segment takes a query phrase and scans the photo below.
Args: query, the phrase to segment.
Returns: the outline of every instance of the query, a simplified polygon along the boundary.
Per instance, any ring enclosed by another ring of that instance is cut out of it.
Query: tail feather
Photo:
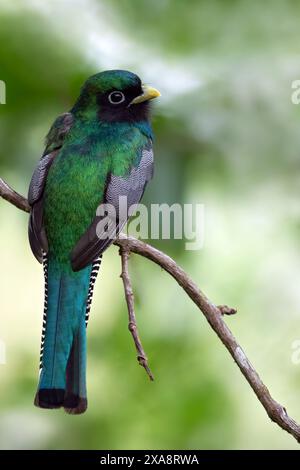
[[[43,353],[44,351],[45,334],[46,328],[47,313],[48,301],[48,259],[47,255],[44,251],[43,254],[43,261],[44,283],[44,308],[43,313],[42,334],[41,338],[40,357],[40,372],[42,368]]]
[[[89,287],[87,300],[86,307],[85,318],[86,328],[88,325],[89,317],[92,301],[94,289],[94,287],[97,277],[101,265],[102,259],[102,254],[93,262],[92,266],[92,270],[91,270]]]
[[[86,334],[85,330],[88,324],[95,282],[101,265],[102,255],[94,261],[90,275],[88,294],[86,302],[85,321],[79,329],[73,343],[72,348],[67,367],[66,374],[67,379],[66,384],[66,393],[64,403],[65,412],[72,414],[79,414],[84,412],[87,406],[87,401],[81,399],[86,391],[84,389],[85,387],[86,355],[82,356],[81,351],[86,348],[82,346],[85,340]]]
[[[45,299],[41,351],[40,378],[38,389],[35,399],[35,405],[44,408],[58,408],[63,406],[67,412],[77,414],[84,412],[87,408],[86,389],[86,323],[90,307],[94,283],[96,278],[94,266],[89,266],[76,273],[59,270],[54,260],[44,255],[43,260],[45,279]],[[95,263],[98,271],[100,264],[97,259]]]
[[[87,399],[85,375],[86,373],[86,327],[83,321],[74,339],[72,348],[68,362],[66,372],[66,388],[63,403],[65,411],[70,414],[81,414],[87,409]]]

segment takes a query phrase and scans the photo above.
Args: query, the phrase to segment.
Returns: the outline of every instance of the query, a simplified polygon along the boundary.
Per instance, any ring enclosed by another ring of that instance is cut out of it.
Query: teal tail
[[[83,413],[87,407],[86,374],[86,329],[93,291],[93,287],[95,282],[100,264],[100,258],[91,265],[76,273],[59,270],[52,259],[44,256],[45,290],[45,302],[41,351],[40,378],[37,393],[35,399],[35,405],[44,408],[57,408],[64,407],[68,413],[77,414]]]

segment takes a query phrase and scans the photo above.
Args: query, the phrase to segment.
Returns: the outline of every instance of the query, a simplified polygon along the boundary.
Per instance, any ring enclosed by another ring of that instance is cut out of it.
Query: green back
[[[106,183],[110,173],[120,176],[126,176],[129,172],[131,167],[138,165],[141,154],[141,150],[147,143],[149,136],[141,124],[137,125],[129,123],[100,123],[95,119],[88,120],[77,117],[60,151],[50,169],[46,182],[44,208],[44,220],[49,246],[50,253],[56,260],[59,265],[69,266],[69,256],[72,249],[91,223],[95,216],[97,207],[103,200]]]

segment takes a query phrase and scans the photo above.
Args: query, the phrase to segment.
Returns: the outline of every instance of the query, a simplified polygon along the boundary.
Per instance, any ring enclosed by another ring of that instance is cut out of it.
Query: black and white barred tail
[[[40,358],[40,370],[42,369],[43,361],[43,356],[45,339],[46,327],[47,314],[48,302],[48,259],[47,255],[44,251],[43,254],[43,261],[44,283],[44,307],[43,314],[42,335],[41,339]]]
[[[102,253],[93,263],[91,272],[90,277],[89,287],[86,306],[85,320],[86,326],[87,327],[89,319],[89,317],[92,301],[95,282],[99,271],[102,260]]]
[[[43,313],[42,334],[41,338],[40,359],[39,369],[41,370],[43,366],[43,358],[44,348],[46,329],[47,316],[48,302],[48,257],[46,253],[43,253],[43,261],[44,283],[45,286],[44,291],[44,308]],[[93,263],[91,272],[90,277],[88,293],[86,306],[85,319],[86,328],[89,320],[89,317],[92,301],[95,282],[99,271],[102,259],[102,253]]]

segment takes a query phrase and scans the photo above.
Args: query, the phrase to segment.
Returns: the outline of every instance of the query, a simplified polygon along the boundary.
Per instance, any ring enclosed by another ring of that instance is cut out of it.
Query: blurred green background
[[[205,246],[199,252],[186,251],[182,242],[153,240],[153,244],[175,258],[216,304],[226,303],[238,308],[239,314],[226,320],[275,398],[284,404],[294,418],[300,420],[300,365],[292,361],[293,343],[300,338],[300,205],[300,108],[291,103],[291,81],[300,78],[300,4],[296,1],[254,1],[106,0],[0,0],[0,79],[7,83],[7,105],[0,105],[0,175],[25,195],[35,165],[43,149],[43,139],[55,117],[70,108],[82,83],[89,75],[105,69],[124,68],[135,72],[162,92],[162,98],[155,103],[154,117],[156,173],[143,202],[196,202],[205,204]],[[136,298],[136,310],[140,331],[156,380],[151,384],[136,361],[134,348],[127,327],[127,314],[120,278],[120,263],[117,247],[111,247],[105,255],[97,285],[88,332],[88,372],[89,408],[85,415],[74,417],[63,412],[37,409],[32,404],[37,382],[43,299],[43,279],[41,267],[32,256],[27,241],[27,216],[0,200],[0,339],[6,346],[6,364],[0,366],[0,448],[49,449],[164,449],[297,448],[295,441],[271,422],[225,349],[194,305],[168,275],[146,260],[133,256],[130,265]]]

